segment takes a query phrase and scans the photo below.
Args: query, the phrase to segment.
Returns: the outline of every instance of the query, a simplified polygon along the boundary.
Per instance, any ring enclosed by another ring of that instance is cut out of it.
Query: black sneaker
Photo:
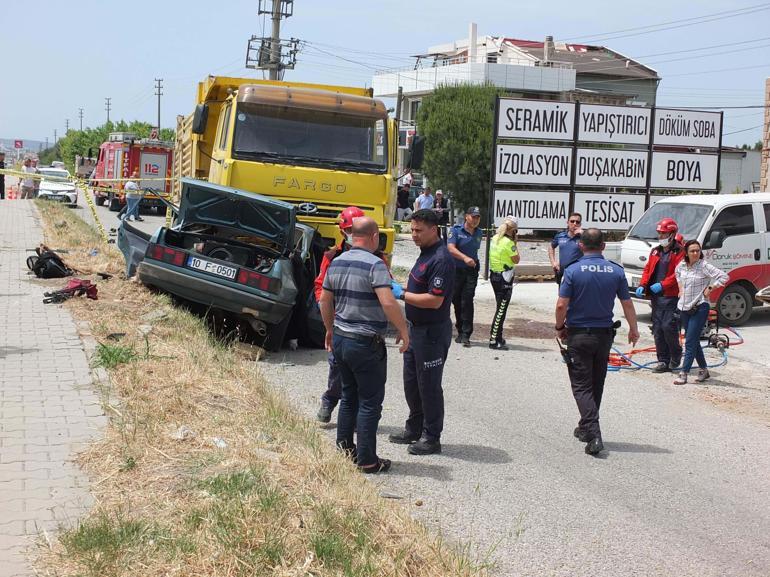
[[[135,217],[135,221],[144,221],[143,217],[137,216]]]
[[[585,453],[591,455],[596,455],[605,449],[603,445],[601,435],[595,437],[589,441],[585,448]]]
[[[414,443],[420,439],[420,435],[411,433],[405,430],[399,433],[390,434],[388,439],[391,443],[400,444],[410,444]]]
[[[328,423],[330,422],[333,409],[322,404],[317,413],[316,418],[318,422],[324,423]]]
[[[384,473],[388,471],[391,467],[392,462],[388,459],[377,458],[379,459],[375,464],[368,466],[358,466],[359,471],[365,474],[371,474]]]
[[[660,362],[659,362],[650,369],[654,373],[661,373],[670,372],[671,370],[668,363]]]
[[[587,443],[591,440],[588,434],[580,429],[580,427],[576,427],[573,432],[574,437],[578,439],[581,442]]]
[[[471,346],[470,340],[469,336],[463,336],[461,340],[462,346],[466,348],[472,347]]]
[[[489,345],[488,345],[490,349],[497,350],[509,350],[507,346],[504,342],[500,342],[490,341]]]
[[[410,454],[417,455],[424,455],[437,454],[441,453],[441,445],[439,441],[432,441],[425,439],[420,439],[420,440],[409,446],[407,450]]]
[[[463,337],[462,334],[458,334],[454,340],[455,343],[459,344],[463,343],[462,342]]]
[[[670,363],[669,364],[669,368],[672,372],[679,368],[681,363],[681,358],[676,358],[678,359],[672,359]]]

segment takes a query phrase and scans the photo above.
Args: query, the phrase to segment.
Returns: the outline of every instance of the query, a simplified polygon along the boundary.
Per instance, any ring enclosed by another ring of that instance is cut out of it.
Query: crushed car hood
[[[176,221],[178,227],[183,229],[188,225],[195,223],[226,227],[250,232],[275,243],[284,251],[293,243],[296,217],[296,210],[293,205],[250,192],[191,179],[183,178],[181,182],[181,200]]]

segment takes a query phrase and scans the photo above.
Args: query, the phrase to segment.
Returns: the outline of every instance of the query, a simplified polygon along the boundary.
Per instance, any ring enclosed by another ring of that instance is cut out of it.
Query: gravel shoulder
[[[671,385],[672,375],[624,371],[609,374],[601,416],[607,453],[600,459],[588,457],[571,434],[578,417],[565,370],[552,337],[552,309],[557,290],[553,283],[517,284],[506,324],[507,352],[489,351],[485,343],[494,304],[490,285],[481,282],[477,295],[475,344],[470,350],[452,345],[445,373],[446,418],[442,455],[416,457],[387,442],[387,435],[402,428],[407,410],[403,397],[400,354],[389,345],[389,379],[378,438],[380,455],[395,461],[390,474],[373,479],[387,495],[401,499],[415,517],[451,538],[470,544],[473,554],[494,563],[498,575],[611,576],[623,575],[748,576],[770,575],[770,492],[767,480],[770,464],[769,380],[756,360],[733,357],[706,385],[681,387]],[[284,351],[263,361],[264,374],[312,419],[326,382],[326,354],[322,350]],[[646,326],[650,312],[639,306],[644,345],[653,344]],[[405,266],[410,256],[397,254],[393,264]],[[331,443],[334,438],[333,422],[326,432]]]

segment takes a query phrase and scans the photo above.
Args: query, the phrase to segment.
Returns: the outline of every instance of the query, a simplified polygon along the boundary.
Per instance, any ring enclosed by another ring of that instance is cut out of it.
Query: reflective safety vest
[[[517,248],[513,241],[510,237],[504,235],[499,241],[497,236],[494,236],[491,241],[490,252],[490,270],[493,272],[503,272],[506,268],[510,269],[514,266],[511,262],[511,257],[517,254]]]

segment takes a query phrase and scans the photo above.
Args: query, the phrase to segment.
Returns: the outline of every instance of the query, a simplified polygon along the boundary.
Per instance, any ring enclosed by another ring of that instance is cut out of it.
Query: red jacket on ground
[[[675,274],[676,266],[681,262],[685,255],[683,247],[680,243],[674,242],[671,253],[665,278],[661,283],[663,288],[662,296],[675,297],[679,295],[679,289]],[[648,294],[651,294],[650,287],[654,271],[660,259],[660,255],[663,250],[660,246],[656,246],[652,250],[642,275],[640,285],[644,287]]]

